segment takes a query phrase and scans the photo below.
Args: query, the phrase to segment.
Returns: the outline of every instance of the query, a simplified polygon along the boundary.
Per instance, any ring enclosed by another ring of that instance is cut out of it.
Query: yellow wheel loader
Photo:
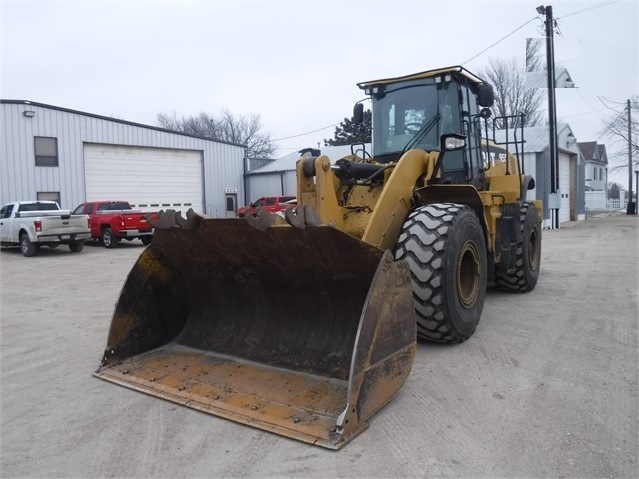
[[[310,150],[297,161],[298,205],[285,211],[284,216],[260,211],[243,219],[211,219],[192,213],[161,212],[158,219],[149,218],[157,230],[152,241],[132,268],[116,305],[98,377],[199,410],[324,447],[339,449],[367,427],[367,420],[399,391],[410,373],[418,338],[451,343],[465,341],[475,330],[482,311],[487,285],[523,293],[534,288],[539,274],[541,203],[526,200],[526,192],[535,186],[518,161],[523,136],[506,132],[506,141],[488,140],[488,118],[493,99],[491,86],[459,66],[358,84],[371,97],[373,125],[372,153],[353,148],[351,155],[334,161]],[[353,116],[360,121],[364,107],[358,102]]]

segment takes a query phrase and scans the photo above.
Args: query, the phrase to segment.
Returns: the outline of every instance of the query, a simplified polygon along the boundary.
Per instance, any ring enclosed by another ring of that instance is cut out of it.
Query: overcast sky
[[[540,2],[518,1],[390,1],[176,1],[57,1],[1,0],[1,59],[0,98],[28,100],[155,126],[158,112],[189,116],[203,111],[216,115],[223,107],[238,115],[260,114],[264,129],[278,142],[278,157],[333,137],[335,124],[352,115],[352,104],[365,97],[355,84],[359,82],[460,64],[476,74],[488,66],[490,59],[519,59],[524,67],[525,38],[543,36],[543,18],[535,11]],[[558,90],[557,109],[559,120],[568,122],[579,141],[608,141],[600,135],[604,118],[623,110],[626,99],[639,94],[638,47],[639,8],[637,0],[579,1],[555,0],[552,5],[560,34],[555,37],[555,62],[566,67],[578,88]],[[627,172],[618,177],[627,184]]]

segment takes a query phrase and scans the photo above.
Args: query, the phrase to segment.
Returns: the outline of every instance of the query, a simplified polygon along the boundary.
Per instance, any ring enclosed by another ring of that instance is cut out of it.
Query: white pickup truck
[[[54,248],[61,244],[67,244],[71,252],[81,252],[85,241],[91,238],[87,215],[72,215],[69,210],[61,210],[58,204],[53,201],[19,201],[4,205],[0,210],[0,246],[19,246],[24,256],[33,256],[39,247],[43,245]]]

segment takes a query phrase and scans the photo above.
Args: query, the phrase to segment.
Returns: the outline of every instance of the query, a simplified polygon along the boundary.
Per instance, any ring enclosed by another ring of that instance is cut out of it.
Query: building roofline
[[[0,99],[0,104],[11,104],[28,105],[60,111],[95,118],[148,129],[184,136],[230,145],[246,148],[248,145],[239,144],[221,140],[217,140],[209,137],[200,136],[163,128],[155,126],[143,124],[106,116],[71,109],[27,100],[20,100]]]

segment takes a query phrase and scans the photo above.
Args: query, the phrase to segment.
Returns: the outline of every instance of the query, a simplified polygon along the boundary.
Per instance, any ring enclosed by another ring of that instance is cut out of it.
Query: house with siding
[[[581,142],[578,144],[585,161],[585,174],[586,206],[587,210],[607,209],[608,201],[607,185],[608,181],[608,160],[605,145],[599,144],[592,142]]]
[[[559,188],[556,194],[552,193],[551,183],[549,129],[547,125],[543,126],[525,127],[523,131],[523,153],[521,159],[524,172],[532,176],[535,180],[535,189],[528,191],[528,198],[542,200],[544,209],[543,218],[543,227],[548,228],[553,227],[551,220],[551,208],[558,208],[559,224],[586,219],[585,200],[585,164],[573,132],[568,124],[560,123],[557,127],[558,173]],[[504,141],[506,134],[502,131],[495,131],[495,138],[499,141]]]
[[[578,144],[584,158],[585,164],[585,170],[586,176],[585,183],[587,191],[605,191],[608,180],[608,160],[605,146],[596,142],[580,142]]]

